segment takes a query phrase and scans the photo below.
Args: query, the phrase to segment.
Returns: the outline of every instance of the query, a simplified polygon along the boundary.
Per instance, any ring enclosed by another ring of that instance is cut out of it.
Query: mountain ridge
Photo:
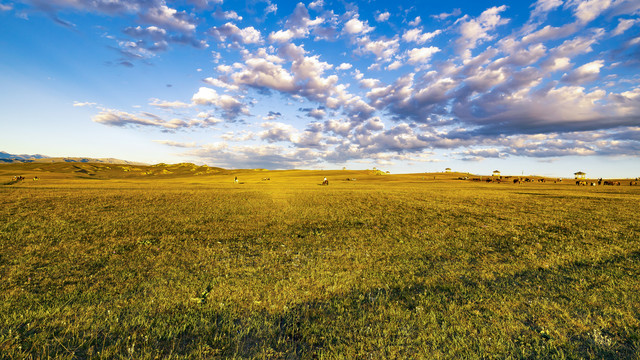
[[[54,163],[58,162],[89,163],[121,164],[132,165],[150,165],[145,163],[111,158],[100,158],[78,157],[54,157],[38,154],[33,155],[23,154],[11,154],[0,150],[0,163]]]

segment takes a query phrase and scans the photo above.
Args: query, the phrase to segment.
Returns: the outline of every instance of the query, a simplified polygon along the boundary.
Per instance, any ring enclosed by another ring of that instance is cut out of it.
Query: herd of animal
[[[589,182],[585,180],[578,180],[576,181],[576,185],[581,186],[598,186],[602,185],[609,186],[621,186],[621,181],[603,180],[602,178],[598,178],[597,182]],[[629,182],[629,186],[637,186],[638,184],[638,178]]]
[[[460,178],[458,179],[463,180],[469,180],[479,182],[495,183],[510,182],[512,181],[514,184],[533,183],[533,182],[544,183],[548,181],[553,181],[553,183],[561,183],[563,180],[559,178],[551,180],[543,178],[521,178],[519,177],[512,180],[508,177],[489,177],[485,179],[479,178],[473,178],[469,179],[468,177]],[[601,178],[594,182],[585,180],[576,180],[576,185],[581,186],[599,186],[603,185],[614,186],[621,186],[623,182],[619,181],[609,180],[604,180]],[[640,178],[635,179],[630,181],[628,186],[637,186]]]

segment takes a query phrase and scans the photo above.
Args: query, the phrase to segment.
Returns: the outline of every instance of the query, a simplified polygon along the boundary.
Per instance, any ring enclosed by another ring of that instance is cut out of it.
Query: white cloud
[[[376,55],[376,61],[390,61],[392,57],[398,53],[399,45],[398,39],[380,39],[375,41],[371,40],[367,35],[363,37],[358,39],[358,43],[360,46],[360,52],[368,52]]]
[[[267,15],[271,13],[276,14],[278,9],[277,4],[274,4],[270,3],[265,9],[265,15]]]
[[[423,63],[429,60],[432,56],[434,54],[441,50],[437,47],[430,46],[432,47],[415,48],[407,51],[409,59],[408,60],[409,63],[414,64]]]
[[[230,10],[231,11],[222,11],[218,8],[212,15],[214,18],[219,19],[242,21],[243,17],[239,15],[234,11]]]
[[[384,22],[388,20],[390,17],[390,13],[388,12],[384,12],[379,14],[375,17],[376,21],[380,22]]]
[[[203,82],[216,87],[223,88],[234,91],[239,89],[239,87],[238,86],[234,84],[230,84],[217,78],[210,77],[203,79]]]
[[[185,143],[183,142],[179,142],[168,140],[152,140],[153,142],[173,147],[186,148],[193,148],[197,147],[196,143],[194,142]]]
[[[179,12],[175,9],[170,8],[165,5],[159,5],[161,6],[148,8],[145,12],[140,15],[142,19],[153,24],[185,32],[191,32],[195,30],[196,26],[194,22],[186,12]]]
[[[352,68],[352,65],[348,63],[341,63],[337,68],[336,66],[336,70],[347,70]]]
[[[441,30],[437,30],[433,32],[425,33],[422,32],[422,29],[418,28],[414,28],[406,31],[401,38],[406,42],[415,42],[419,44],[423,44],[443,32]]]
[[[150,99],[153,101],[149,105],[156,107],[165,109],[186,108],[190,107],[192,105],[179,101],[173,101],[171,102],[167,101],[163,101],[159,99]]]
[[[11,4],[4,4],[0,3],[0,11],[9,11],[13,9],[13,5]]]
[[[612,36],[616,36],[622,34],[636,23],[638,22],[638,19],[619,19],[619,21],[617,27],[613,30],[612,35]]]
[[[460,9],[459,8],[455,8],[451,13],[441,13],[437,15],[432,15],[432,17],[440,20],[444,20],[450,17],[453,17],[458,16],[462,13]]]
[[[228,40],[245,44],[258,44],[262,42],[261,35],[259,31],[251,26],[241,29],[234,24],[229,22],[219,27],[212,27],[209,31],[210,35],[220,42],[224,42]]]
[[[503,5],[499,7],[493,7],[486,10],[477,18],[469,19],[464,17],[458,20],[460,23],[459,28],[459,32],[461,36],[456,42],[459,51],[469,52],[472,49],[476,47],[479,42],[487,40],[492,40],[495,36],[488,34],[497,27],[501,25],[507,24],[510,20],[501,18],[500,13],[506,10],[507,6]]]
[[[232,119],[241,114],[248,114],[248,110],[245,105],[240,102],[236,99],[226,94],[220,95],[213,89],[205,87],[200,87],[197,93],[193,95],[192,102],[197,105],[203,105],[205,106],[212,105],[220,108],[228,119]]]
[[[345,23],[344,27],[344,31],[348,34],[354,35],[355,34],[365,34],[370,32],[374,30],[374,28],[369,26],[366,22],[362,22],[357,18],[353,18]]]
[[[399,68],[403,65],[401,62],[396,60],[387,66],[387,69],[390,70],[395,70]]]
[[[593,20],[601,13],[611,6],[612,3],[611,0],[569,0],[565,6],[574,8],[574,14],[579,21],[583,23],[587,23]]]
[[[110,126],[124,127],[129,125],[136,126],[149,126],[162,128],[170,130],[174,130],[188,126],[188,123],[182,120],[174,119],[167,121],[164,120],[159,117],[149,113],[143,113],[139,115],[128,113],[123,111],[108,109],[104,109],[100,113],[92,117],[92,121]]]
[[[536,18],[544,16],[548,13],[563,5],[563,0],[539,0],[535,3],[530,6],[535,8],[534,9],[531,14],[531,18]]]
[[[96,103],[90,102],[82,102],[74,101],[73,104],[74,107],[91,107],[97,105]]]
[[[419,16],[417,16],[414,20],[409,22],[408,25],[414,27],[418,26],[421,22],[421,17]]]
[[[284,30],[279,30],[276,32],[271,32],[268,38],[270,42],[279,42],[281,43],[286,42],[294,38],[304,38],[309,35],[311,29],[313,29],[323,23],[324,19],[322,17],[318,17],[312,20],[307,9],[303,3],[298,3],[292,15],[286,21]]]
[[[597,60],[592,62],[585,64],[579,67],[570,73],[565,75],[560,79],[564,82],[576,85],[582,84],[596,80],[599,76],[600,70],[604,65],[604,60]]]
[[[314,1],[309,4],[309,8],[314,9],[312,10],[317,10],[322,8],[325,4],[324,5],[324,0],[317,0],[315,1]]]

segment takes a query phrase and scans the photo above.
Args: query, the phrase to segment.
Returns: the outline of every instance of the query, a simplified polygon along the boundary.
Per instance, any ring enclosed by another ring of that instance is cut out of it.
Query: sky
[[[504,175],[532,174],[571,178],[576,171],[586,172],[588,177],[640,177],[640,4],[639,0],[437,1],[376,1],[318,0],[312,1],[238,0],[0,0],[0,152],[57,156],[108,157],[153,164],[187,162],[227,168],[308,169],[380,169],[399,174],[453,170],[485,175],[499,169]]]

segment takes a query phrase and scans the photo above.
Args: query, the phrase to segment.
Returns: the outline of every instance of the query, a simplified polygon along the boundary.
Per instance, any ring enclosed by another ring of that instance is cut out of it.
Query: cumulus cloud
[[[261,33],[252,26],[241,29],[232,23],[228,22],[226,24],[217,27],[213,27],[209,30],[209,34],[218,42],[225,42],[227,41],[245,44],[258,44],[262,42]]]
[[[430,46],[432,47],[415,48],[407,51],[408,57],[408,62],[412,64],[416,64],[423,63],[429,60],[432,55],[440,51],[441,50],[437,47]]]
[[[238,15],[237,12],[233,11],[234,10],[227,11],[223,11],[219,9],[218,9],[211,15],[215,18],[221,20],[227,20],[242,21],[243,17]]]
[[[587,23],[591,21],[612,5],[612,0],[587,0],[583,1],[573,0],[569,0],[566,5],[568,7],[572,7],[575,16],[579,21],[583,23]]]
[[[184,32],[190,32],[194,31],[196,27],[194,19],[184,11],[180,12],[175,9],[167,7],[166,5],[158,5],[160,6],[148,8],[148,9],[140,14],[141,20],[156,25]]]
[[[476,47],[479,42],[491,40],[495,37],[489,33],[497,28],[497,27],[508,23],[509,19],[504,19],[499,15],[508,8],[504,5],[498,7],[493,7],[486,10],[477,18],[472,18],[464,17],[458,20],[460,37],[455,41],[459,51],[468,51]]]
[[[344,28],[344,32],[351,35],[360,34],[365,34],[370,32],[374,30],[374,28],[369,26],[366,22],[360,21],[357,17],[351,19],[345,23]]]
[[[415,42],[419,44],[423,44],[443,32],[441,30],[437,30],[433,32],[425,33],[422,32],[422,29],[416,28],[405,31],[402,37],[403,40],[407,42]]]
[[[422,17],[418,16],[416,18],[408,23],[408,25],[413,27],[418,26],[421,22],[421,18]]]
[[[158,99],[151,99],[152,101],[153,102],[149,104],[152,106],[164,109],[188,108],[192,105],[190,104],[179,101],[165,101]]]
[[[593,81],[599,78],[600,70],[604,65],[604,60],[597,60],[583,65],[574,70],[570,73],[562,76],[561,81],[574,85],[582,84]]]
[[[224,94],[220,95],[213,89],[205,87],[200,87],[197,93],[193,95],[192,102],[197,105],[208,106],[215,106],[221,110],[227,119],[234,119],[241,114],[249,114],[247,107],[242,103],[230,95]]]
[[[388,12],[382,12],[375,17],[376,21],[380,22],[384,22],[388,20],[390,16],[390,13]]]
[[[307,37],[312,29],[323,23],[324,19],[320,17],[318,17],[312,20],[307,9],[303,3],[298,3],[292,15],[286,20],[284,28],[286,29],[277,31],[269,34],[269,41],[283,43],[295,38],[302,38]]]
[[[341,63],[340,65],[336,67],[336,70],[347,70],[352,68],[352,65],[348,63]]]

